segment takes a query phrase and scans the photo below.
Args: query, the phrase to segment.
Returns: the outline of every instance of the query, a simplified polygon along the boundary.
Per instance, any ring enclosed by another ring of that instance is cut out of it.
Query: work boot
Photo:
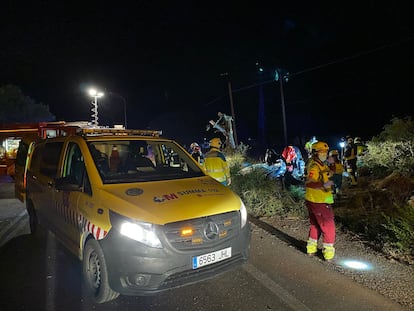
[[[326,261],[330,261],[334,258],[335,254],[335,249],[332,244],[324,244],[323,247],[322,253]]]
[[[307,254],[310,256],[312,256],[317,253],[317,240],[316,240],[309,238],[307,242]]]
[[[355,176],[351,175],[350,174],[351,180],[351,187],[353,187],[357,186],[357,180]]]

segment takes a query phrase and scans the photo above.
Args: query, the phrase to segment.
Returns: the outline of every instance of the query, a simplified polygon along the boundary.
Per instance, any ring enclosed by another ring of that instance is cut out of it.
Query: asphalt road
[[[118,310],[381,310],[405,310],[404,308],[375,292],[364,287],[344,276],[331,270],[322,260],[307,257],[303,252],[304,242],[287,238],[281,239],[270,232],[266,226],[252,224],[251,256],[248,263],[232,272],[228,272],[210,280],[147,297],[122,296],[111,302],[100,305],[94,304],[83,291],[81,276],[81,266],[77,259],[65,250],[50,233],[42,240],[37,240],[28,234],[28,223],[24,205],[13,198],[11,181],[4,180],[0,185],[0,273],[2,282],[0,282],[0,310]]]

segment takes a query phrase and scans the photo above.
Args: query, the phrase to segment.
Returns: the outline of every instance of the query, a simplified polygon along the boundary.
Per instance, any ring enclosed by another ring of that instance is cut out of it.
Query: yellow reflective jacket
[[[225,157],[223,153],[219,151],[219,149],[212,147],[210,151],[205,154],[204,161],[204,166],[206,173],[221,183],[227,185],[230,178],[230,170],[227,162]]]
[[[306,189],[305,194],[305,200],[316,203],[322,203],[333,204],[333,194],[331,188],[324,188],[323,186],[329,179],[329,174],[330,170],[328,166],[317,159],[311,158],[307,166],[307,172],[305,184]]]
[[[345,160],[347,160],[347,161],[356,159],[357,155],[357,146],[354,144],[350,144],[345,147],[344,156]]]

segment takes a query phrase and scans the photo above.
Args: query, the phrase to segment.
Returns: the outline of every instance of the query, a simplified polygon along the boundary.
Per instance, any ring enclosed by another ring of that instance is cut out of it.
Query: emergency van
[[[57,121],[55,122],[47,122],[33,123],[14,125],[10,125],[6,131],[9,133],[20,133],[17,139],[18,143],[18,148],[13,164],[13,176],[15,184],[15,197],[24,203],[25,201],[26,179],[27,160],[35,142],[44,139],[59,136],[65,136],[74,134],[79,127],[87,125],[87,122],[83,121],[73,122]]]
[[[86,289],[97,303],[102,303],[115,299],[120,295],[148,295],[201,281],[237,267],[248,260],[251,235],[246,208],[240,198],[233,192],[206,174],[201,167],[184,148],[174,141],[162,137],[159,131],[98,128],[83,128],[75,135],[57,137],[36,142],[27,162],[26,181],[26,202],[31,232],[36,235],[45,228],[53,233],[61,243],[81,260]]]

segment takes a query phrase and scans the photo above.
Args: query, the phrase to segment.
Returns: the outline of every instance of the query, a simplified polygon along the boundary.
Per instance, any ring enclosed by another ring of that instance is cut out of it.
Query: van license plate
[[[193,269],[195,269],[208,265],[224,260],[231,257],[231,247],[229,247],[218,251],[209,253],[202,255],[194,257],[193,257],[192,261]]]

